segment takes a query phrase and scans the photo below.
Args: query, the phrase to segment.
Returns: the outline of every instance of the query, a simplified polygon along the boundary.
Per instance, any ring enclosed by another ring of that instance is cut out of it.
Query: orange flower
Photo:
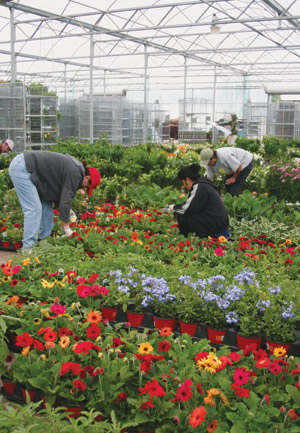
[[[205,421],[205,416],[207,413],[207,412],[204,407],[205,406],[199,406],[198,408],[194,409],[189,418],[189,424],[194,428],[195,428],[200,425],[201,425],[201,423]]]
[[[218,427],[218,420],[214,420],[210,422],[207,427],[207,432],[210,433],[214,433],[214,432]]]
[[[291,419],[295,420],[299,417],[298,416],[294,409],[290,409],[288,412],[289,415]]]
[[[45,347],[46,349],[51,348],[53,349],[55,347],[55,343],[52,341],[48,341],[45,343]]]
[[[131,240],[133,241],[137,241],[138,239],[138,233],[134,232],[131,234]]]
[[[4,266],[2,269],[4,275],[9,276],[15,275],[14,274],[13,270],[9,267],[8,266]]]
[[[17,304],[19,300],[19,296],[15,295],[11,297],[6,300],[6,303],[7,305],[12,304]]]
[[[60,339],[59,344],[62,349],[67,348],[69,346],[70,342],[70,338],[66,336],[62,336]]]
[[[164,337],[167,337],[172,335],[172,329],[168,327],[164,327],[163,329],[162,327],[160,334],[158,334]]]
[[[218,241],[222,243],[223,241],[223,243],[226,242],[227,242],[227,238],[224,236],[219,236],[218,239]]]
[[[207,391],[208,396],[204,398],[204,403],[206,404],[210,404],[211,406],[215,405],[215,403],[213,399],[213,396],[218,395],[220,392],[216,389],[212,388],[208,390]]]
[[[95,310],[94,311],[90,311],[87,315],[86,320],[93,324],[97,324],[102,321],[102,317],[101,313]]]

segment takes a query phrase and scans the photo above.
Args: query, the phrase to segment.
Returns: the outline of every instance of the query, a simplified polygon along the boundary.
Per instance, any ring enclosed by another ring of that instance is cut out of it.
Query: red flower
[[[235,392],[236,396],[240,397],[244,397],[249,398],[250,396],[250,391],[249,389],[245,389],[241,387],[235,383],[234,382],[231,386],[231,389],[235,390]]]
[[[29,333],[26,332],[22,334],[16,336],[16,341],[15,345],[18,346],[22,347],[31,346],[33,342],[33,337],[31,337]]]
[[[119,337],[117,338],[118,337],[114,337],[113,340],[113,346],[114,348],[125,344]]]
[[[214,420],[210,422],[207,427],[207,432],[210,433],[214,433],[215,431],[218,427],[218,421],[216,420]]]
[[[221,256],[225,253],[224,252],[222,247],[219,247],[215,249],[214,252],[216,256]]]
[[[92,350],[93,346],[93,344],[91,342],[87,341],[88,342],[84,342],[78,343],[76,344],[75,349],[74,349],[77,354],[87,354]]]
[[[78,379],[76,379],[73,381],[74,387],[75,390],[76,388],[81,390],[84,391],[86,390],[86,386],[85,383]]]
[[[35,339],[33,342],[33,346],[35,347],[37,351],[38,351],[42,350],[41,351],[45,349],[43,343],[38,340]]]
[[[241,356],[239,353],[235,352],[231,352],[229,355],[230,359],[234,362],[238,362],[240,360]]]
[[[288,258],[288,259],[285,260],[284,265],[289,264],[293,264],[294,263],[293,260]]]
[[[81,371],[81,367],[80,364],[70,361],[69,362],[63,363],[59,372],[60,375],[63,376],[67,374],[70,370],[72,371],[74,375],[78,375]]]
[[[203,395],[204,393],[202,387],[200,383],[198,383],[196,384],[197,390],[198,392]]]
[[[195,428],[200,425],[201,425],[201,423],[205,421],[205,416],[207,413],[204,406],[199,406],[198,408],[194,409],[189,418],[189,424],[194,428]]]
[[[271,373],[276,375],[277,374],[281,373],[282,371],[282,370],[281,366],[276,363],[271,363],[273,364],[270,364],[269,368]]]
[[[167,352],[170,350],[171,346],[170,342],[167,340],[163,340],[165,341],[160,341],[158,344],[158,351],[162,351]]]
[[[120,401],[127,401],[128,395],[127,393],[120,392],[118,397]]]
[[[290,409],[288,412],[289,415],[291,419],[295,420],[299,417],[298,416],[294,409]]]
[[[186,380],[177,390],[176,395],[177,396],[170,401],[175,402],[179,400],[182,402],[187,401],[192,397],[191,385],[191,381],[190,380]]]
[[[44,334],[44,339],[45,341],[49,341],[54,342],[57,338],[57,333],[51,329],[47,330]]]
[[[155,378],[151,381],[153,382],[147,381],[147,382],[145,386],[138,389],[138,391],[140,395],[148,393],[150,395],[151,399],[155,396],[159,397],[160,396],[164,396],[166,393],[164,389]]]
[[[248,382],[249,376],[247,369],[243,367],[238,367],[237,369],[236,367],[234,374],[233,373],[233,378],[236,384],[242,386],[240,385],[244,385]]]
[[[254,359],[255,360],[260,360],[262,358],[267,358],[268,356],[267,352],[265,350],[261,349],[256,350],[256,346],[254,351],[253,349]]]
[[[267,405],[270,405],[270,398],[268,394],[265,394],[264,397],[264,399]]]
[[[148,401],[145,401],[140,407],[141,410],[145,410],[149,408],[150,407],[154,408],[154,403],[153,405],[152,399]]]
[[[79,284],[81,285],[78,285],[76,291],[78,296],[84,298],[85,298],[91,295],[92,293],[92,291],[90,287],[83,284]]]
[[[89,339],[94,340],[101,334],[101,331],[98,325],[97,324],[93,324],[87,328],[86,333],[86,334]]]
[[[255,365],[257,369],[258,368],[265,368],[269,367],[270,363],[270,362],[269,358],[262,358],[258,360]]]

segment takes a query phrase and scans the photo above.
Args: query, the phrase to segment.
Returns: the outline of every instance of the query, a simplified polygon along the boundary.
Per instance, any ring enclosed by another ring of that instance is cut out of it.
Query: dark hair
[[[180,169],[178,173],[178,178],[181,180],[185,180],[186,178],[190,178],[191,180],[195,180],[199,178],[199,174],[200,166],[198,163],[194,163],[189,166],[185,166]]]
[[[82,164],[85,170],[85,176],[89,176],[90,174],[89,169],[88,169],[86,161],[82,160],[84,161],[81,161]]]

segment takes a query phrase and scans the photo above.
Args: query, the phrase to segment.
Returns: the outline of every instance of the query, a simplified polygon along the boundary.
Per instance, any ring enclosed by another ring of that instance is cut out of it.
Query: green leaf
[[[294,386],[288,384],[287,386],[286,384],[286,389],[288,393],[292,398],[297,406],[298,404],[299,406],[299,399],[300,401],[299,394],[299,390]]]

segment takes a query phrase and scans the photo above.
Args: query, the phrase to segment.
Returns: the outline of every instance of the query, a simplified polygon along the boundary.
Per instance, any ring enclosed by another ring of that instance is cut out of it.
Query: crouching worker
[[[167,206],[162,211],[175,214],[178,222],[180,233],[186,236],[190,233],[194,233],[199,237],[206,237],[210,236],[216,238],[220,236],[225,236],[228,240],[230,237],[228,216],[224,205],[217,191],[215,184],[208,179],[199,177],[200,164],[195,163],[189,166],[185,166],[180,169],[178,173],[178,178],[182,181],[183,185],[190,192],[186,203]]]
[[[37,241],[51,235],[54,223],[53,210],[53,203],[57,203],[59,210],[59,217],[62,222],[62,226],[65,232],[66,236],[71,237],[72,233],[69,224],[71,217],[71,204],[77,190],[83,188],[87,188],[87,194],[91,196],[93,189],[100,184],[101,176],[98,170],[91,167],[87,167],[85,161],[80,162],[70,155],[66,155],[50,151],[27,151],[16,156],[11,162],[9,168],[9,173],[11,178],[23,211],[24,216],[23,249],[27,250],[34,245]]]

